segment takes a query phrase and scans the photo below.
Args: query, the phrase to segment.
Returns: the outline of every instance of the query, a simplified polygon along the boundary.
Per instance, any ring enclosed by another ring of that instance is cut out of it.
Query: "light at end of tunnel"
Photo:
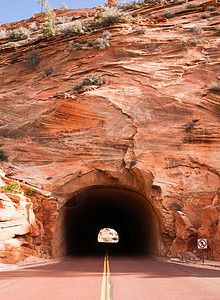
[[[118,233],[113,229],[111,228],[104,228],[100,230],[98,236],[98,242],[101,243],[118,243],[119,241],[119,237]]]

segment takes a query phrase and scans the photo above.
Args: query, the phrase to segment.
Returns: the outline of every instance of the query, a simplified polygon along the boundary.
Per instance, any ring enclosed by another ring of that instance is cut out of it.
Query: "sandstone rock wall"
[[[50,219],[51,211],[47,214],[48,201],[46,201],[47,207],[45,205],[45,200],[43,195],[36,191],[35,196],[30,197],[24,194],[28,190],[27,186],[23,186],[21,194],[5,193],[0,187],[0,261],[6,263],[13,263],[32,255],[44,257],[48,257],[51,246],[50,236],[48,230],[48,225],[44,226],[44,215],[46,220]],[[6,177],[2,169],[0,169],[0,176],[1,188],[12,181]],[[52,227],[48,224],[51,230]],[[43,213],[41,212],[43,207]]]
[[[13,213],[20,216],[24,222],[18,234],[31,236],[32,225],[27,218],[26,206],[33,220],[41,222],[44,229],[44,247],[51,253],[58,211],[71,195],[86,184],[101,184],[105,182],[102,176],[88,175],[97,172],[103,172],[111,182],[131,187],[137,191],[142,190],[144,195],[151,203],[157,213],[160,224],[163,243],[162,255],[176,255],[180,249],[193,251],[197,237],[207,237],[209,243],[208,256],[219,260],[219,178],[220,170],[219,131],[219,93],[211,90],[213,82],[220,82],[219,39],[217,28],[219,24],[219,3],[214,2],[215,9],[208,18],[201,18],[202,12],[207,10],[208,5],[202,5],[189,10],[185,3],[153,4],[146,4],[133,11],[129,11],[134,17],[131,24],[119,22],[105,28],[98,27],[85,34],[70,36],[58,34],[54,37],[33,39],[26,43],[22,42],[15,48],[7,48],[0,51],[0,129],[1,147],[8,156],[8,162],[2,162],[7,173],[12,179],[17,179],[52,193],[52,197],[42,197],[40,213],[36,213],[34,218],[31,199],[24,196],[19,196],[20,209],[16,209],[16,200],[11,195],[3,195],[5,215]],[[82,83],[84,76],[95,74],[104,77],[106,83],[101,86],[90,86],[78,91],[74,90],[75,86]],[[110,46],[103,50],[87,45],[87,41],[95,42],[103,31],[111,31]],[[30,70],[23,64],[28,54],[35,49],[40,49],[40,62],[36,69]],[[75,19],[85,22],[84,11],[57,12],[60,16],[65,13],[69,16],[74,14]],[[69,44],[71,40],[88,48],[69,52]],[[18,26],[28,24],[34,20],[40,24],[40,18],[38,14],[26,23],[22,21]],[[163,17],[168,8],[176,14],[170,19]],[[204,30],[196,36],[192,29],[197,24]],[[7,235],[10,240],[18,244],[19,238]],[[96,14],[96,10],[88,10],[91,18]],[[44,71],[49,68],[53,71],[47,77]],[[138,32],[137,27],[145,27],[146,31]]]

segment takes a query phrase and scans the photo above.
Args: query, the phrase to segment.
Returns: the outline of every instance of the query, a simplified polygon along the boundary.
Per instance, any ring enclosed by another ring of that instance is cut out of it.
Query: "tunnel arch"
[[[98,233],[103,228],[114,228],[120,237],[120,242],[112,246],[112,251],[119,253],[137,253],[139,252],[150,253],[158,255],[160,251],[160,228],[159,219],[151,203],[142,195],[134,190],[123,187],[115,186],[91,186],[79,190],[72,195],[61,208],[56,226],[54,246],[54,252],[55,256],[73,255],[80,253],[98,253],[103,252],[103,247],[97,240]]]

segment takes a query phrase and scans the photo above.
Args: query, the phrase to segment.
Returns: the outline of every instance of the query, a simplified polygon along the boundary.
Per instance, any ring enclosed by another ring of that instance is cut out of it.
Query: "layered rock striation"
[[[82,33],[67,35],[60,33],[50,37],[42,37],[40,33],[41,16],[37,15],[28,20],[11,25],[28,27],[33,21],[37,23],[38,31],[32,33],[29,41],[17,41],[16,47],[8,45],[0,50],[0,147],[8,155],[8,161],[0,162],[10,180],[18,180],[41,190],[50,192],[50,197],[42,196],[40,218],[33,208],[35,201],[23,195],[17,196],[1,193],[1,252],[14,247],[21,249],[23,238],[31,245],[28,254],[52,253],[55,228],[59,210],[74,193],[87,186],[106,184],[130,188],[143,195],[154,209],[160,229],[160,241],[157,255],[176,256],[179,251],[196,251],[196,238],[200,237],[208,239],[207,257],[220,261],[219,168],[219,111],[220,97],[218,87],[220,78],[219,43],[219,2],[212,1],[190,9],[186,3],[150,4],[146,2],[136,7],[131,7],[125,12],[133,17],[130,22],[120,20],[107,25],[100,23],[100,10],[80,10],[56,11],[57,16],[72,16],[74,21],[93,22],[89,30]],[[97,48],[97,40],[106,31],[110,32],[109,45],[102,49]],[[105,80],[100,84],[83,85],[84,77],[93,75]],[[31,69],[27,63],[29,55],[37,55],[40,61]],[[2,46],[9,41],[5,38],[0,40]],[[5,23],[1,29],[8,29],[10,25]],[[34,241],[43,235],[44,239],[39,242]],[[201,17],[204,12],[208,14],[207,18]]]

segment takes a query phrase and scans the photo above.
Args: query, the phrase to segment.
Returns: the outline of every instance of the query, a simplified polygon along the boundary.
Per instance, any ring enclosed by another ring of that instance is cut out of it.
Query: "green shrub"
[[[78,43],[73,42],[75,41],[70,41],[69,46],[69,47],[68,51],[71,52],[75,50],[86,50],[89,48],[87,47],[86,47]]]
[[[66,23],[70,23],[72,21],[72,17],[62,16],[64,17],[57,17],[55,21],[55,25],[63,24]]]
[[[216,9],[214,6],[213,6],[208,6],[207,10],[212,12],[217,10]]]
[[[220,91],[220,86],[219,82],[216,81],[212,83],[212,87],[209,89],[213,92],[215,92],[219,93]]]
[[[119,21],[123,22],[127,22],[131,23],[132,18],[130,14],[122,12],[121,13],[117,7],[106,7],[102,14],[101,22],[103,26],[108,26],[114,23],[115,22]]]
[[[30,31],[27,29],[23,27],[18,28],[20,29],[15,29],[10,33],[9,38],[11,40],[22,40],[27,39],[30,35]]]
[[[37,191],[32,187],[31,187],[27,190],[26,190],[25,194],[28,196],[32,197],[35,193]]]
[[[8,43],[1,45],[0,44],[0,49],[4,49],[13,47],[17,47],[18,45],[18,43],[14,42],[8,42]]]
[[[100,50],[104,50],[105,48],[110,46],[109,37],[111,36],[110,32],[106,31],[104,32],[103,33],[101,37],[100,35],[99,39],[98,37],[94,43],[94,46]]]
[[[168,11],[165,12],[165,14],[163,14],[163,17],[169,19],[175,17],[175,13],[168,10]]]
[[[130,9],[134,10],[138,9],[141,5],[143,5],[145,1],[133,1],[130,3],[126,3],[126,2],[121,4],[120,7],[125,11]]]
[[[205,12],[205,14],[204,12],[201,16],[202,19],[206,19],[211,17],[211,15],[210,14]]]
[[[84,77],[83,85],[85,86],[94,85],[100,86],[104,84],[105,84],[105,80],[104,77],[100,76],[96,74],[92,75],[91,75]]]
[[[92,74],[94,75],[90,75],[83,78],[83,82],[75,87],[74,89],[76,90],[80,90],[81,89],[85,86],[91,86],[93,85],[100,86],[104,84],[105,84],[105,78],[96,74]]]
[[[53,26],[51,22],[46,22],[43,28],[43,36],[48,36],[46,37],[53,36],[55,35],[55,28],[54,30]]]
[[[44,19],[44,21],[52,22],[52,23],[54,22],[56,17],[56,13],[53,11],[52,10],[51,6],[47,4],[45,8],[45,12],[43,13]]]
[[[3,187],[2,188],[3,192],[6,193],[17,194],[21,194],[22,192],[22,190],[19,182],[10,182],[10,183],[6,185]]]
[[[191,2],[193,3],[189,3],[187,7],[188,8],[194,8],[199,6],[200,4],[196,2]]]
[[[133,30],[134,33],[141,34],[145,34],[146,32],[146,27],[141,27],[135,26]]]
[[[197,25],[193,27],[192,26],[191,30],[193,33],[197,35],[202,33],[202,29],[200,25]]]
[[[62,24],[59,29],[59,31],[65,35],[78,34],[84,33],[84,27],[82,22],[80,21],[75,21],[75,22],[68,24]]]
[[[31,53],[27,54],[24,64],[26,66],[31,70],[33,71],[39,63],[40,61],[39,55],[41,51],[38,49],[34,49]]]
[[[8,156],[6,156],[4,151],[2,150],[0,150],[0,161],[8,161]]]
[[[189,42],[189,40],[187,39],[183,39],[182,42],[184,46],[187,46]]]
[[[201,43],[201,40],[197,39],[192,39],[194,40],[190,40],[190,44],[193,45],[197,45]]]

